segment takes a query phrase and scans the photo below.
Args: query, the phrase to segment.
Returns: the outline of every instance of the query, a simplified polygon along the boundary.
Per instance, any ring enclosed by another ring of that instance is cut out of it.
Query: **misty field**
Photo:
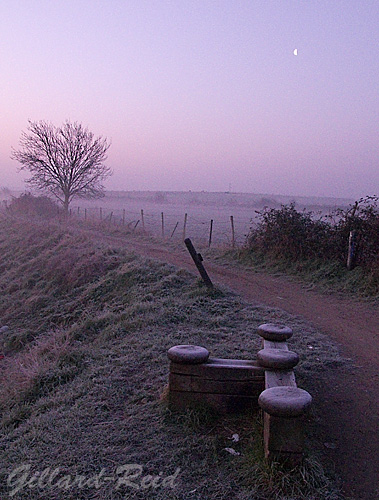
[[[1,277],[0,319],[2,328],[1,347],[4,357],[0,362],[1,449],[2,455],[0,491],[3,499],[20,487],[14,498],[42,499],[119,499],[123,498],[222,499],[338,499],[342,497],[320,462],[321,445],[317,431],[317,404],[310,418],[305,464],[291,471],[265,464],[262,454],[262,423],[258,413],[219,418],[208,411],[189,411],[175,415],[167,409],[164,396],[168,375],[167,349],[173,345],[190,343],[206,346],[214,356],[251,359],[261,345],[255,330],[260,323],[278,321],[288,324],[295,332],[290,344],[303,360],[297,371],[298,383],[317,399],[316,374],[320,371],[348,367],[332,343],[304,322],[279,310],[249,305],[234,294],[218,289],[210,294],[192,274],[165,264],[145,259],[97,241],[75,227],[3,218],[0,223]],[[120,478],[122,467],[132,464],[142,472],[133,481],[138,487],[99,479],[98,474]],[[58,469],[54,486],[38,483],[33,474]],[[24,484],[14,470],[22,465],[27,468]],[[232,456],[224,449],[232,446],[242,455]],[[232,445],[231,436],[239,433],[240,441]],[[72,481],[79,476],[84,477],[80,487]],[[97,487],[86,479],[98,477]]]
[[[212,258],[225,257],[234,263],[241,262],[250,268],[296,276],[311,285],[315,284],[323,289],[367,297],[376,297],[379,291],[378,258],[378,232],[379,216],[376,196],[368,196],[353,203],[346,199],[277,196],[236,193],[180,192],[124,192],[110,192],[101,200],[77,200],[77,205],[71,206],[68,215],[70,222],[98,232],[99,236],[107,233],[120,236],[131,236],[153,238],[170,248],[179,248],[186,237],[190,237],[196,248],[209,255],[208,249],[212,249]],[[3,191],[2,207],[6,214],[20,217],[37,216],[63,222],[66,218],[58,206],[50,198]],[[354,229],[356,233],[354,268],[347,270],[347,260],[349,249],[349,234]]]
[[[108,191],[103,199],[95,200],[74,200],[70,210],[70,215],[77,220],[92,222],[101,221],[109,226],[125,227],[127,231],[140,232],[144,229],[149,234],[175,242],[182,241],[184,234],[193,239],[194,243],[203,246],[208,246],[211,232],[211,247],[232,248],[233,238],[235,246],[240,247],[245,244],[251,227],[255,225],[257,218],[257,211],[261,211],[265,207],[278,208],[283,204],[295,202],[299,210],[313,210],[317,216],[330,214],[337,208],[346,208],[352,200],[347,199],[308,197],[295,197],[280,195],[242,193],[181,192],[145,191]],[[9,204],[14,197],[20,196],[21,192],[3,191],[0,195],[3,205]],[[231,215],[233,219],[233,230],[232,228]]]
[[[163,214],[163,236],[174,241],[179,241],[183,238],[184,223],[186,235],[192,238],[197,243],[205,246],[209,244],[209,240],[212,220],[211,246],[220,247],[231,247],[233,238],[231,215],[233,218],[235,246],[240,246],[244,244],[251,227],[257,217],[256,211],[262,210],[265,206],[278,208],[283,204],[295,201],[300,210],[305,209],[313,210],[318,214],[329,214],[338,207],[345,207],[352,201],[343,199],[280,196],[276,195],[240,193],[180,192],[120,192],[112,191],[107,193],[104,199],[93,201],[78,200],[72,205],[71,212],[72,216],[82,220],[86,217],[90,220],[102,220],[115,225],[124,225],[131,229],[140,231],[143,223],[146,231],[155,236],[162,237],[162,212]],[[143,209],[143,222],[141,211]]]

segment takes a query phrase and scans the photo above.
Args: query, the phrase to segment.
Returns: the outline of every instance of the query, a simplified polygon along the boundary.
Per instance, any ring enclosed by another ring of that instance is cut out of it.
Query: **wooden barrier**
[[[171,348],[168,352],[168,356],[171,361],[170,365],[169,386],[169,404],[172,409],[183,409],[189,406],[194,407],[201,405],[206,405],[217,411],[224,413],[239,411],[249,408],[258,408],[258,397],[264,388],[264,371],[256,361],[210,358],[207,350],[199,346],[184,345]],[[202,359],[200,353],[204,354]]]
[[[257,360],[244,360],[211,358],[207,349],[199,346],[183,345],[172,347],[168,352],[170,363],[169,386],[169,407],[175,410],[181,410],[188,407],[207,406],[221,413],[237,412],[242,410],[262,408],[264,414],[264,439],[265,457],[269,460],[284,462],[295,465],[301,462],[303,456],[305,416],[311,405],[312,399],[309,393],[297,387],[295,376],[293,369],[299,361],[298,355],[288,349],[286,340],[292,336],[292,330],[282,325],[272,324],[263,324],[258,329],[258,333],[263,339],[263,349],[257,353]]]

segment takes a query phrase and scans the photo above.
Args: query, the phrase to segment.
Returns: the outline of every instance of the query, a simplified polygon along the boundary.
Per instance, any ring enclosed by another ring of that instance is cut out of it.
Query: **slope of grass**
[[[297,373],[301,386],[312,392],[312,381],[318,371],[347,365],[333,345],[303,322],[280,311],[246,304],[237,296],[217,290],[211,294],[189,273],[161,263],[147,260],[90,240],[83,234],[51,224],[43,225],[5,219],[0,221],[0,249],[2,256],[0,280],[0,323],[10,328],[1,334],[0,347],[6,355],[0,362],[0,405],[1,417],[0,448],[2,452],[0,494],[5,499],[20,486],[14,498],[43,499],[108,499],[141,498],[168,499],[342,499],[333,482],[327,477],[314,451],[308,450],[304,465],[292,471],[266,465],[262,457],[262,426],[259,416],[251,414],[220,418],[207,411],[189,411],[179,414],[170,413],[162,397],[168,377],[167,349],[173,345],[189,343],[206,346],[214,356],[253,359],[261,343],[255,332],[259,324],[272,321],[286,322],[296,331],[290,345],[303,359]],[[116,489],[122,465],[135,464],[143,469],[138,477]],[[48,470],[47,476],[60,467],[52,486],[32,475]],[[27,471],[23,483],[21,471],[10,478],[9,474],[23,464]],[[224,449],[233,446],[241,455],[229,455]],[[234,445],[229,438],[237,432],[241,439]],[[310,435],[310,444],[317,448],[317,439]],[[114,481],[100,479],[99,475],[116,477]],[[79,474],[85,478],[73,485]]]
[[[311,288],[315,287],[321,291],[327,293],[335,293],[375,303],[379,300],[379,285],[377,272],[367,272],[358,266],[350,271],[340,262],[333,260],[328,261],[317,259],[302,260],[293,262],[283,259],[261,254],[243,248],[235,251],[225,251],[215,256],[219,260],[224,260],[227,262],[231,260],[259,271],[275,274],[284,275],[297,280]]]

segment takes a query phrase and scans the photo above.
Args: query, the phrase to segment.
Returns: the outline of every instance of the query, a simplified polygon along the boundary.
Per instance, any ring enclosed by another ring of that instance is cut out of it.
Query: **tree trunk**
[[[64,212],[67,216],[68,213],[70,200],[69,199],[69,195],[65,194],[63,205]]]

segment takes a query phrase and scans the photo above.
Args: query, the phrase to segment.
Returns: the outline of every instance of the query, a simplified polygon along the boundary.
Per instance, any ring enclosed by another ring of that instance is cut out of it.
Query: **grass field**
[[[0,221],[1,274],[0,279],[0,326],[9,326],[2,329],[0,347],[5,356],[0,362],[1,460],[0,498],[45,499],[113,499],[136,498],[198,500],[330,499],[335,500],[343,498],[321,458],[322,444],[317,433],[317,404],[310,417],[307,450],[304,465],[291,471],[265,464],[262,455],[262,423],[259,415],[248,414],[222,418],[203,410],[173,414],[166,407],[164,395],[168,374],[167,349],[173,345],[189,343],[206,346],[214,356],[253,359],[261,344],[255,330],[263,322],[284,322],[295,330],[289,346],[300,355],[301,363],[297,370],[298,384],[317,398],[315,379],[318,372],[349,366],[331,342],[301,320],[276,309],[252,306],[225,290],[207,291],[192,274],[165,264],[147,260],[93,240],[76,229],[5,218]],[[224,449],[232,447],[239,452],[238,456],[231,455]],[[122,477],[133,472],[128,484],[122,484]],[[230,438],[239,433],[240,441],[234,444]]]
[[[260,210],[265,206],[276,207],[294,200],[299,209],[313,210],[317,213],[328,214],[337,207],[344,207],[353,201],[348,199],[305,197],[295,197],[271,194],[199,192],[109,191],[104,198],[96,200],[74,200],[71,209],[72,217],[83,220],[86,214],[88,219],[109,221],[112,214],[112,224],[121,225],[123,221],[127,227],[132,228],[138,223],[137,228],[138,232],[142,229],[141,208],[144,212],[144,225],[147,232],[154,236],[162,236],[162,221],[161,214],[164,213],[164,233],[166,238],[177,242],[182,239],[185,213],[187,214],[186,229],[186,234],[195,240],[198,244],[207,245],[209,241],[210,221],[213,220],[212,237],[212,247],[226,246],[230,247],[232,243],[232,233],[230,216],[234,217],[235,246],[244,245],[251,226],[257,215],[255,210]],[[13,192],[12,196],[19,196],[22,192]],[[0,192],[0,200],[5,198],[5,194]],[[10,192],[6,198],[10,201]]]

